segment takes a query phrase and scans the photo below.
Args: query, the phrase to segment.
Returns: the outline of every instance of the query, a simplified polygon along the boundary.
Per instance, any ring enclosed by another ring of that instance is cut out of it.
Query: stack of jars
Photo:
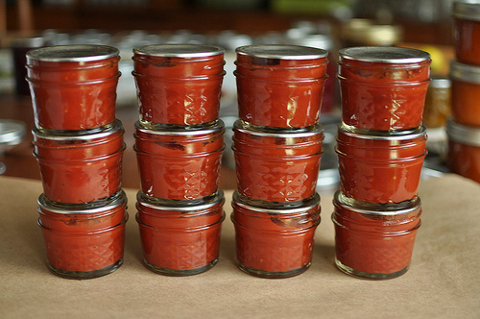
[[[42,179],[43,191],[38,200],[39,224],[42,230],[46,247],[49,267],[52,272],[60,276],[79,279],[99,277],[115,271],[123,262],[125,224],[128,218],[126,211],[127,198],[121,187],[122,158],[125,147],[123,140],[124,130],[122,124],[115,116],[116,87],[120,74],[118,70],[119,53],[117,49],[109,46],[79,45],[40,48],[27,53],[27,79],[30,86],[35,118],[35,127],[33,131],[34,155],[38,162]]]
[[[394,278],[408,271],[416,233],[420,225],[421,206],[418,194],[418,188],[422,166],[426,153],[426,132],[421,120],[430,76],[430,57],[428,53],[418,50],[395,47],[354,47],[339,50],[339,74],[342,108],[342,122],[338,130],[336,151],[338,156],[340,179],[340,190],[334,195],[334,211],[332,218],[335,226],[336,264],[341,271],[354,276],[376,279]]]
[[[139,120],[135,125],[135,149],[140,174],[141,188],[137,195],[137,221],[139,226],[145,266],[149,269],[162,275],[183,276],[205,272],[216,264],[218,259],[221,224],[225,216],[223,209],[224,195],[219,186],[219,174],[222,154],[224,149],[223,135],[225,130],[223,122],[218,118],[222,83],[224,75],[224,49],[214,46],[187,44],[145,45],[133,50],[134,69],[133,73],[136,83],[139,108]]]
[[[232,201],[233,211],[231,218],[235,228],[237,257],[240,269],[252,275],[268,278],[280,278],[293,276],[304,272],[311,264],[315,231],[320,222],[320,196],[315,192],[322,151],[323,132],[319,122],[320,110],[326,77],[327,55],[326,50],[292,45],[254,45],[236,48],[236,76],[238,99],[239,118],[234,125],[233,146],[237,184]]]
[[[447,163],[451,171],[480,183],[480,55],[480,1],[470,1],[468,2],[455,2],[453,8],[455,35],[455,44],[456,60],[452,61],[450,70],[451,86],[451,98],[452,116],[447,123],[447,133],[449,142]]]

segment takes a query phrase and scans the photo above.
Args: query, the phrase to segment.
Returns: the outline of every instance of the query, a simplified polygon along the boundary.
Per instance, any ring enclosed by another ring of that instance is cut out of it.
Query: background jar
[[[233,149],[235,160],[237,188],[241,195],[258,200],[272,202],[287,202],[300,201],[314,196],[322,152],[323,133],[321,124],[302,131],[274,130],[264,128],[254,128],[238,120],[234,125]]]
[[[315,231],[320,222],[320,198],[318,194],[309,200],[304,202],[303,206],[293,208],[283,204],[272,204],[272,206],[253,206],[235,191],[232,202],[233,212],[231,217],[235,230],[237,257],[240,269],[251,275],[268,278],[285,278],[300,274],[310,267],[313,251]]]
[[[41,227],[47,252],[48,264],[51,271],[57,275],[64,277],[80,279],[94,278],[109,274],[119,268],[123,262],[125,226],[128,216],[126,212],[127,198],[124,191],[107,200],[87,205],[58,205],[52,202],[42,194],[38,200],[38,225]]]
[[[137,195],[137,213],[136,217],[140,230],[144,261],[146,265],[150,270],[164,275],[183,276],[198,274],[206,271],[214,266],[218,261],[221,225],[225,217],[223,210],[224,198],[223,191],[219,190],[213,197],[193,203],[158,200],[150,198],[140,191]]]
[[[319,120],[325,82],[327,76],[326,69],[328,52],[322,49],[292,45],[252,45],[236,48],[236,69],[234,73],[236,77],[239,116],[242,120],[258,126],[285,128],[295,128],[315,125]]]
[[[420,216],[422,211],[419,197],[400,204],[381,204],[363,203],[347,198],[337,191],[334,197],[334,212],[331,217],[335,227],[335,249],[336,253],[335,264],[343,272],[354,276],[371,279],[386,279],[398,277],[406,272],[409,268],[413,251],[416,233],[421,224]]]
[[[448,148],[447,163],[450,170],[452,172],[471,179],[479,183],[480,183],[480,128],[474,127],[470,127],[459,124],[450,119],[447,123]]]
[[[120,73],[118,69],[119,53],[118,49],[109,46],[97,45],[68,45],[48,47],[32,50],[27,53],[27,77],[30,87],[35,118],[35,123],[38,128],[57,130],[78,130],[91,129],[110,124],[115,120],[116,89]]]
[[[342,111],[342,119],[345,124],[358,128],[383,131],[412,129],[421,125],[424,106],[427,91],[430,80],[430,54],[419,50],[395,47],[355,47],[340,49],[339,54],[339,71],[338,76],[340,84]]]
[[[480,66],[474,66],[460,63],[452,60],[450,69],[451,89],[451,114],[455,121],[460,124],[475,126],[480,126],[480,109],[479,105],[480,97]]]
[[[214,46],[194,44],[164,44],[160,45],[149,45],[133,49],[134,69],[133,73],[137,88],[137,97],[139,108],[140,121],[145,125],[161,123],[172,125],[197,125],[214,122],[218,118],[220,103],[221,87],[225,73],[223,69],[225,63],[224,58],[224,49]]]
[[[453,3],[453,13],[455,48],[456,56],[459,62],[480,66],[480,42],[477,40],[480,39],[480,2],[476,1],[463,2],[457,1]]]
[[[394,134],[386,132],[362,132],[358,130],[352,130],[345,126],[340,126],[338,131],[336,151],[339,163],[340,183],[340,189],[345,196],[364,202],[381,203],[394,203],[409,200],[417,196],[421,171],[424,159],[427,153],[425,144],[427,139],[425,127],[421,126],[407,134],[403,133]]]
[[[205,129],[188,129],[184,128],[155,130],[143,129],[140,123],[136,123],[135,144],[134,149],[136,153],[140,176],[142,190],[149,196],[173,200],[190,200],[203,198],[212,195],[217,191],[219,180],[219,173],[222,154],[225,147],[223,142],[224,126],[223,121],[219,121]]]
[[[96,130],[88,130],[73,132],[58,132],[50,131],[44,132],[34,129],[33,134],[34,154],[39,165],[45,196],[53,202],[74,204],[91,202],[112,196],[120,190],[121,186],[122,159],[125,146],[123,139],[124,130],[121,122],[117,120],[110,126]]]

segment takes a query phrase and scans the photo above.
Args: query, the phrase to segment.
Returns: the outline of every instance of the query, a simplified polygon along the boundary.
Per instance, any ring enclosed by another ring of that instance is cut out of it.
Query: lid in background
[[[452,118],[447,119],[446,132],[449,139],[455,141],[466,144],[474,146],[480,146],[480,128],[465,126],[454,122]]]

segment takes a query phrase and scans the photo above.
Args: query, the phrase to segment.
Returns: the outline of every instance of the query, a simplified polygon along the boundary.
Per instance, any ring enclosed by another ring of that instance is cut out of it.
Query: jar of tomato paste
[[[328,52],[322,49],[295,45],[253,45],[236,48],[236,69],[234,73],[236,77],[238,98],[239,118],[249,123],[258,126],[286,128],[297,128],[315,125],[319,120],[325,82],[327,77],[326,68],[328,62],[327,58]]]
[[[137,213],[136,218],[139,226],[143,252],[144,262],[147,268],[160,274],[174,276],[185,276],[198,274],[207,271],[218,262],[221,225],[225,217],[223,209],[224,199],[223,191],[219,189],[212,197],[197,202],[183,201],[176,201],[157,199],[152,199],[141,191],[137,193]]]
[[[300,201],[314,196],[316,189],[316,184],[319,171],[322,152],[323,128],[319,124],[297,131],[255,127],[239,120],[234,123],[234,132],[232,149],[234,153],[237,184],[237,188],[241,195],[257,200],[271,202],[291,202]]]
[[[119,53],[118,49],[109,46],[99,45],[66,45],[60,46],[46,47],[29,51],[27,55],[27,81],[29,82],[33,105],[36,126],[41,129],[64,130],[80,130],[91,129],[111,124],[115,119],[116,88],[120,75],[118,69]]]
[[[149,45],[133,49],[134,70],[133,75],[136,81],[140,121],[144,126],[157,124],[178,125],[196,125],[214,122],[218,117],[220,104],[221,88],[225,72],[223,68],[225,63],[224,58],[224,49],[216,46],[193,44],[164,44],[160,45]]]
[[[470,127],[459,124],[450,119],[447,123],[446,129],[448,138],[448,150],[447,163],[450,171],[468,178],[480,183],[480,128],[476,127]]]
[[[452,61],[450,69],[451,89],[451,113],[456,123],[473,126],[480,126],[480,109],[479,105],[480,97],[480,66],[474,66],[460,63],[457,61]]]
[[[189,200],[200,199],[212,195],[217,191],[219,180],[219,173],[222,154],[225,147],[223,142],[224,124],[220,119],[213,124],[200,129],[186,128],[176,128],[151,130],[144,128],[140,122],[135,123],[135,144],[134,148],[136,152],[142,191],[149,196],[172,200]]]
[[[406,272],[409,268],[413,251],[416,234],[421,224],[420,216],[422,211],[420,200],[417,196],[408,201],[396,204],[377,204],[361,202],[345,197],[341,192],[336,192],[334,199],[334,212],[331,217],[335,228],[335,263],[338,269],[347,274],[368,279],[386,279],[398,277]]]
[[[93,203],[72,205],[59,205],[51,201],[43,194],[38,198],[38,210],[39,214],[38,223],[42,230],[47,253],[49,269],[55,274],[63,277],[81,279],[94,278],[109,274],[119,268],[123,263],[125,228],[129,216],[126,212],[127,198],[123,191],[108,199]]]
[[[421,124],[424,105],[430,77],[430,67],[431,59],[428,53],[414,49],[395,47],[353,47],[341,49],[339,53],[339,71],[338,75],[341,91],[342,119],[345,124],[358,128],[373,130],[381,130],[386,131],[411,129],[417,127]]]
[[[425,127],[421,126],[409,132],[396,133],[376,131],[363,131],[349,128],[343,125],[338,128],[336,152],[338,156],[340,179],[340,189],[345,196],[361,201],[375,203],[397,203],[412,199],[417,195],[423,161],[427,153],[426,148],[427,135]]]
[[[480,39],[480,1],[456,1],[453,5],[454,35],[455,52],[458,60],[463,63],[476,65],[480,66],[480,42],[477,40]]]
[[[312,258],[314,242],[314,236],[316,229],[320,222],[320,197],[317,193],[310,199],[305,201],[302,206],[298,207],[275,203],[259,206],[254,202],[235,191],[232,201],[233,212],[231,218],[235,228],[236,249],[239,268],[249,274],[260,277],[269,278],[284,278],[294,276],[302,273],[310,267]]]
[[[39,165],[45,197],[56,203],[67,203],[76,204],[97,201],[114,195],[121,189],[122,167],[122,159],[125,146],[123,141],[124,129],[120,120],[116,120],[113,124],[97,129],[78,131],[42,131],[37,129],[33,130],[34,155]]]

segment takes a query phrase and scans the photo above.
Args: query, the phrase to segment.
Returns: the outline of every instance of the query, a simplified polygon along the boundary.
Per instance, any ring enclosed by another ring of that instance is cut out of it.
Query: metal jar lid
[[[463,19],[470,20],[480,21],[480,1],[476,0],[471,0],[467,1],[455,1],[453,4],[453,10],[452,10],[454,18],[459,18]]]
[[[141,206],[150,208],[156,210],[160,210],[175,211],[187,213],[191,212],[204,210],[209,209],[216,206],[223,205],[225,201],[225,198],[223,190],[219,188],[216,193],[212,195],[202,199],[188,200],[172,200],[164,199],[153,197],[146,195],[143,191],[138,191],[136,196],[137,200],[137,209]]]
[[[104,212],[108,211],[127,204],[127,195],[123,190],[118,192],[114,195],[108,198],[100,200],[94,202],[77,204],[62,204],[53,202],[48,199],[43,193],[38,197],[37,202],[40,209],[44,209],[49,211],[49,212],[67,215],[74,214],[92,214]]]
[[[457,61],[453,60],[450,65],[450,78],[462,81],[473,83],[480,84],[480,67],[475,66],[461,63]]]
[[[158,135],[189,136],[193,136],[204,135],[222,132],[225,130],[225,123],[220,119],[209,125],[187,126],[167,126],[165,127],[155,126],[155,129],[145,128],[140,121],[134,122],[135,129],[139,132],[147,133],[151,135]]]
[[[352,47],[339,50],[339,63],[351,61],[355,61],[377,63],[403,64],[418,63],[431,60],[430,54],[424,51],[409,48],[397,47],[383,47],[368,46],[364,47]]]
[[[265,137],[285,138],[290,138],[292,139],[309,137],[322,134],[323,130],[323,126],[319,123],[313,126],[295,129],[290,129],[267,127],[262,127],[250,124],[242,120],[236,120],[233,126],[233,130],[241,132],[250,135]]]
[[[467,126],[459,124],[453,121],[452,118],[448,118],[446,126],[446,132],[449,139],[460,143],[475,146],[480,146],[480,128],[472,127]]]
[[[194,44],[159,44],[157,45],[148,45],[136,48],[133,49],[134,54],[143,56],[166,57],[189,58],[197,58],[214,56],[224,54],[225,50],[222,48],[217,46]]]
[[[76,141],[80,142],[85,141],[89,141],[93,139],[99,139],[107,137],[115,134],[120,131],[124,131],[123,123],[117,118],[113,123],[108,125],[93,129],[89,129],[77,131],[44,130],[39,130],[38,128],[34,128],[32,131],[34,138],[38,138],[51,140],[58,141]]]
[[[327,51],[319,48],[307,47],[306,46],[292,45],[267,44],[265,45],[251,45],[239,47],[234,51],[239,55],[251,56],[253,57],[270,59],[293,60],[306,60],[323,58],[327,57],[328,53]]]
[[[410,140],[418,138],[423,136],[426,137],[427,130],[425,126],[421,125],[413,129],[392,131],[383,131],[362,129],[356,128],[343,123],[338,126],[338,132],[345,135],[358,139],[380,140],[389,141],[397,141]]]
[[[25,135],[26,127],[24,123],[19,121],[11,120],[0,119],[0,144],[11,145],[15,145],[20,143],[23,139]]]
[[[342,207],[348,210],[356,212],[362,214],[370,215],[387,216],[408,214],[413,212],[421,207],[421,202],[420,197],[417,196],[410,200],[398,203],[375,203],[363,202],[347,197],[340,191],[336,191],[334,195],[333,205],[338,207]]]
[[[104,45],[79,45],[69,45],[51,46],[32,50],[27,53],[27,61],[29,62],[33,60],[37,61],[54,62],[86,62],[97,61],[119,56],[119,50],[113,47]]]

